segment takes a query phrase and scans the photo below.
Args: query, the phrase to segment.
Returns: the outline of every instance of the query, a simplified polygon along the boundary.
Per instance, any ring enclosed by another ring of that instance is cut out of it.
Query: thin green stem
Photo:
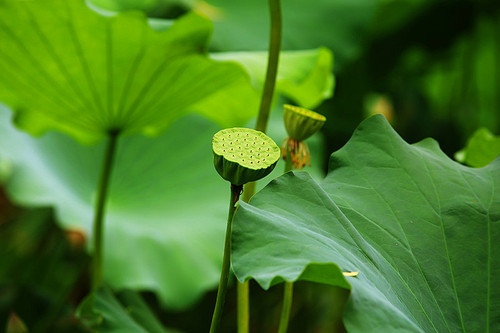
[[[285,166],[285,173],[290,171],[293,170],[293,166],[292,162],[291,157],[292,156],[288,155],[286,160],[285,163],[286,163]]]
[[[237,288],[238,295],[237,304],[237,309],[238,313],[237,317],[238,323],[237,328],[238,326],[238,333],[249,333],[249,324],[248,326],[249,320],[249,281],[242,283],[238,281]]]
[[[270,23],[271,21],[268,60],[264,88],[262,93],[258,116],[255,129],[266,133],[274,91],[278,69],[280,51],[281,49],[282,27],[282,20],[280,0],[269,0],[268,3],[270,14]],[[249,286],[247,281],[242,284],[245,286],[240,286],[241,282],[238,282],[237,296],[238,302],[237,320],[239,333],[249,333]],[[245,185],[244,197],[243,201],[248,202],[255,192],[256,182],[251,182]]]
[[[243,283],[238,281],[237,284],[237,333],[248,333],[249,331],[249,281],[243,282]],[[256,186],[256,181],[252,181],[244,185],[243,198],[244,202],[248,203],[255,192]]]
[[[255,129],[266,133],[270,110],[273,97],[277,73],[281,46],[282,22],[280,0],[268,0],[271,22],[270,37],[266,77],[257,121]]]
[[[282,306],[282,310],[281,314],[279,327],[278,332],[281,333],[286,333],[288,328],[291,308],[293,297],[293,282],[284,282],[284,289]],[[293,165],[291,161],[291,153],[289,148],[287,148],[286,165],[285,163],[284,173],[286,173],[293,170]]]
[[[226,230],[224,251],[222,267],[214,312],[210,329],[210,333],[215,333],[219,331],[220,324],[227,291],[228,280],[230,268],[230,256],[231,240],[232,222],[238,199],[242,190],[242,185],[235,185],[231,184],[231,192],[228,217]]]
[[[278,333],[286,333],[288,328],[290,314],[291,310],[293,295],[293,282],[285,282],[284,287],[283,302],[281,315]]]
[[[117,131],[110,131],[107,145],[101,170],[98,186],[93,225],[93,244],[92,281],[91,279],[92,290],[97,290],[103,283],[103,233],[104,217],[107,195],[111,177],[111,173],[116,149],[119,132]]]

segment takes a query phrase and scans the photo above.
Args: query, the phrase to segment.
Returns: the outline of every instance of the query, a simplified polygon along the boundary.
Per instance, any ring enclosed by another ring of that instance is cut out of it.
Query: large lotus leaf
[[[500,155],[500,136],[494,136],[487,128],[481,128],[476,131],[468,141],[465,148],[455,154],[456,159],[461,162],[474,167],[482,167],[487,165]]]
[[[221,127],[199,116],[190,115],[180,119],[163,134],[155,138],[148,138],[138,135],[120,138],[116,167],[113,172],[105,226],[105,278],[107,283],[116,288],[136,288],[156,291],[168,307],[184,307],[196,300],[204,292],[217,286],[221,266],[229,186],[214,170],[211,143],[211,138]],[[14,128],[9,122],[10,112],[4,108],[0,108],[0,160],[9,175],[6,185],[10,197],[20,204],[31,206],[54,205],[59,222],[67,228],[82,229],[90,236],[96,187],[104,146],[81,146],[65,135],[50,132],[36,139]],[[278,112],[274,112],[269,127],[269,133],[280,144],[286,134]],[[313,154],[313,173],[321,176],[319,154]],[[321,143],[318,136],[310,141],[312,153],[321,151]],[[279,162],[275,172],[266,179],[271,179],[281,174],[285,163]]]
[[[325,46],[333,50],[340,65],[344,64],[348,60],[358,55],[368,32],[377,8],[377,1],[367,0],[319,0],[312,2],[299,0],[282,1],[283,23],[283,29],[282,46],[284,50],[296,50],[316,48],[320,46]],[[243,51],[254,50],[267,50],[269,37],[269,13],[267,1],[242,0],[238,1],[222,0],[207,0],[210,5],[215,6],[217,10],[211,10],[214,21],[214,35],[212,44],[217,49],[222,51],[237,50]]]
[[[190,115],[179,120],[166,132],[154,139],[136,135],[123,138],[119,140],[115,167],[113,171],[105,221],[104,275],[105,281],[115,288],[135,288],[156,291],[168,307],[184,307],[196,300],[203,292],[216,286],[221,265],[229,185],[220,178],[214,169],[211,148],[211,137],[221,128],[200,116]],[[80,229],[90,236],[96,189],[104,145],[82,146],[65,135],[51,132],[38,139],[16,130],[8,122],[9,113],[3,109],[0,113],[0,158],[10,161],[13,172],[6,185],[10,197],[19,204],[30,206],[50,205],[55,207],[58,220],[64,227]]]
[[[276,84],[276,90],[285,96],[293,100],[298,104],[307,108],[314,108],[319,105],[322,101],[332,96],[334,84],[334,80],[332,72],[333,66],[333,56],[330,50],[323,48],[299,51],[285,51],[280,54],[280,59]],[[261,90],[264,84],[267,61],[267,52],[226,52],[224,53],[215,53],[211,57],[220,60],[232,60],[241,63],[247,70],[250,74],[254,85]]]
[[[248,106],[247,98],[257,105],[258,97],[251,87],[248,76],[241,67],[233,63],[223,63],[211,60],[200,54],[206,47],[211,30],[211,22],[195,14],[185,15],[166,31],[158,32],[151,29],[144,15],[138,12],[129,12],[110,17],[101,16],[86,6],[83,0],[48,0],[30,1],[0,0],[0,99],[16,110],[18,126],[34,134],[39,134],[49,129],[55,129],[66,132],[82,141],[89,142],[98,140],[111,130],[120,130],[123,134],[141,133],[156,134],[188,111],[196,111],[198,105],[213,94],[228,90],[227,97],[236,96],[242,100],[237,109],[221,107],[211,114],[224,121],[223,125],[246,122],[256,110]]]
[[[288,173],[271,182],[247,204],[241,203],[234,220],[232,246],[234,271],[240,280],[255,279],[265,288],[284,280],[291,281],[300,279],[340,286],[352,290],[344,314],[344,322],[348,332],[495,332],[500,330],[500,287],[496,277],[500,272],[500,158],[482,169],[471,169],[449,159],[431,138],[412,145],[402,140],[382,116],[374,116],[361,124],[345,147],[331,155],[328,177],[318,183],[305,172]],[[343,278],[340,270],[361,271],[356,278]]]
[[[78,310],[78,315],[87,326],[101,333],[133,332],[142,333],[166,333],[175,331],[164,328],[138,293],[127,290],[123,291],[116,296],[107,288],[101,288],[92,293],[83,301]]]

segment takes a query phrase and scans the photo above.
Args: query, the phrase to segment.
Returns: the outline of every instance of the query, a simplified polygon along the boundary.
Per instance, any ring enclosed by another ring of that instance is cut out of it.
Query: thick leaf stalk
[[[238,281],[237,284],[237,323],[238,333],[249,333],[249,281],[242,283]]]
[[[243,187],[242,185],[235,185],[231,184],[231,192],[228,217],[226,229],[224,252],[223,259],[222,268],[216,301],[215,309],[213,315],[210,329],[210,333],[215,333],[219,331],[220,324],[222,317],[223,309],[226,297],[229,273],[230,269],[230,255],[231,241],[232,221],[236,209],[236,205]]]
[[[278,333],[286,333],[288,329],[289,319],[292,305],[293,293],[293,287],[294,283],[292,282],[285,282],[284,287],[284,292],[282,310],[280,319],[280,323],[278,331]]]
[[[270,39],[268,57],[268,63],[266,73],[266,77],[260,105],[258,117],[256,125],[256,130],[259,130],[265,133],[267,128],[270,110],[274,93],[275,86],[278,69],[279,58],[281,47],[282,23],[280,0],[269,0],[269,6],[271,22]]]
[[[282,17],[280,0],[269,0],[268,3],[270,15],[270,34],[268,58],[266,73],[266,77],[259,110],[258,117],[255,129],[266,133],[272,101],[275,87],[281,48],[282,30]],[[249,287],[247,281],[245,287],[238,287],[237,291],[238,305],[238,333],[249,333]],[[256,185],[254,181],[245,185],[245,190],[244,201],[248,202],[255,192]]]
[[[97,290],[103,283],[103,235],[104,223],[105,207],[114,159],[116,150],[119,131],[109,131],[109,138],[101,170],[95,207],[93,227],[93,251],[92,274],[92,281],[91,279],[92,290]]]

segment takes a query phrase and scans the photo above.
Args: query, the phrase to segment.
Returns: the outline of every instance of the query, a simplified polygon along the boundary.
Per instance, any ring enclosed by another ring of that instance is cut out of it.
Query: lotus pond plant
[[[54,206],[56,213],[49,218],[79,226],[87,232],[92,253],[90,276],[91,291],[77,313],[86,325],[101,332],[166,332],[163,326],[168,318],[157,319],[136,291],[151,291],[162,305],[177,310],[190,306],[219,281],[210,332],[219,332],[232,268],[237,279],[238,333],[249,333],[249,279],[257,281],[263,289],[285,282],[279,333],[288,331],[295,280],[331,285],[350,295],[342,305],[343,323],[349,332],[500,332],[500,288],[494,277],[500,273],[499,174],[498,139],[485,136],[461,154],[465,161],[484,168],[470,169],[448,159],[430,139],[410,146],[379,115],[362,123],[349,143],[331,156],[327,178],[319,182],[304,172],[293,172],[310,164],[311,153],[305,141],[321,129],[327,118],[311,110],[333,93],[332,56],[328,50],[306,54],[281,52],[282,26],[280,0],[269,0],[270,33],[268,54],[247,52],[238,62],[239,53],[211,54],[208,48],[212,22],[194,10],[155,30],[146,15],[137,12],[103,15],[87,7],[85,0],[0,0],[0,101],[11,107],[17,127],[40,138],[31,137],[14,129],[9,116],[0,113],[0,154],[13,160],[13,180],[8,189],[20,204]],[[283,118],[288,136],[280,149],[266,133],[271,108],[277,104],[279,92],[286,97]],[[285,161],[285,172],[255,196],[255,182],[270,174],[282,157]],[[220,182],[217,174],[230,183],[230,197],[225,232],[220,222],[224,217],[226,205],[214,206],[226,193],[213,188]],[[192,209],[195,190],[200,198],[197,208],[207,216],[193,218],[184,211]],[[478,145],[490,153],[487,159],[473,157]],[[242,128],[250,119],[257,116],[255,129]],[[9,322],[25,326],[16,312]],[[306,55],[307,63],[286,62]],[[225,235],[223,255],[218,251]],[[187,8],[197,1],[183,1]],[[310,87],[320,87],[310,94]]]
[[[230,270],[230,260],[231,242],[232,222],[238,200],[244,184],[261,179],[271,173],[280,158],[280,150],[274,141],[262,132],[246,128],[232,128],[219,131],[214,135],[212,143],[215,168],[221,177],[230,182],[231,194],[229,204],[229,210],[227,223],[222,267],[215,308],[212,320],[210,331],[212,333],[218,333],[227,291],[227,287]]]

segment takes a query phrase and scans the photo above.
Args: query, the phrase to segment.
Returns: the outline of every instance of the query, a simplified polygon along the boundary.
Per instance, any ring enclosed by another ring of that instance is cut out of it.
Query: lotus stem
[[[237,296],[238,294],[237,303],[237,307],[238,333],[248,333],[249,331],[249,283],[248,281],[243,283],[238,282],[237,287]]]
[[[114,160],[119,132],[117,131],[110,131],[107,145],[101,170],[98,186],[93,225],[93,251],[91,285],[93,292],[103,285],[103,237],[104,219],[108,190],[111,178],[111,174]]]
[[[286,333],[288,328],[292,302],[293,298],[293,282],[285,282],[284,287],[283,300],[282,304],[282,308],[279,326],[278,333]],[[290,153],[288,150],[288,154],[284,170],[284,174],[294,169],[293,164],[290,157]]]
[[[236,210],[236,205],[243,187],[242,185],[235,185],[231,184],[231,192],[228,217],[226,230],[224,250],[222,268],[217,295],[215,308],[210,329],[210,333],[215,333],[219,331],[219,329],[226,297],[229,273],[230,269],[230,256],[231,240],[232,222],[235,210]]]
[[[288,328],[291,309],[293,296],[293,287],[294,283],[292,282],[285,282],[284,287],[283,302],[281,315],[278,333],[286,333]]]
[[[267,68],[266,73],[266,77],[259,110],[258,117],[255,129],[266,133],[275,86],[278,69],[280,50],[281,50],[282,28],[282,17],[280,0],[269,0],[268,3],[270,14],[270,20],[271,24]],[[244,282],[245,286],[238,285],[237,291],[238,305],[237,318],[238,328],[238,333],[249,333],[249,282]],[[245,185],[245,190],[244,201],[248,202],[255,192],[256,182],[251,182]]]
[[[268,59],[265,82],[261,100],[257,122],[255,129],[266,133],[270,110],[273,97],[277,73],[278,69],[279,57],[281,46],[282,22],[280,0],[269,0],[269,6],[271,23]]]
[[[292,156],[292,152],[289,146],[286,146],[285,149],[285,166],[284,173],[286,173],[294,169],[293,165]]]

